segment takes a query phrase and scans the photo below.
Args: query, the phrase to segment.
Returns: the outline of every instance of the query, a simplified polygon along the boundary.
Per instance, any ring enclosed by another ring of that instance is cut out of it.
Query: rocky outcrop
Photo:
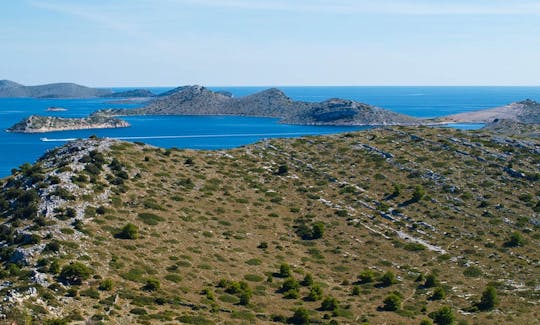
[[[4,98],[9,97],[53,98],[82,98],[103,97],[112,94],[112,91],[107,89],[102,89],[92,88],[72,83],[57,83],[31,86],[27,86],[8,80],[0,80],[0,97]]]
[[[146,106],[138,109],[121,109],[100,111],[104,114],[121,116],[122,115],[225,115],[271,117],[278,118],[284,123],[314,125],[416,125],[423,124],[422,120],[389,111],[369,105],[349,100],[333,99],[317,103],[295,101],[290,98],[279,89],[272,88],[250,95],[238,98],[234,98],[229,94],[214,92],[202,86],[189,86],[176,88],[159,96]]]
[[[40,133],[56,131],[90,129],[113,128],[130,127],[129,123],[119,119],[106,116],[94,115],[84,118],[65,118],[59,117],[39,116],[33,115],[7,129],[8,132],[31,133]]]

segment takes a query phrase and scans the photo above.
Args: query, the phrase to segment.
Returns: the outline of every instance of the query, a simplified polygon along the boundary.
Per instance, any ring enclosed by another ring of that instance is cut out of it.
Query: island
[[[6,132],[29,133],[41,133],[57,131],[77,130],[88,129],[121,128],[131,126],[128,122],[116,118],[95,114],[91,115],[91,116],[83,118],[69,118],[33,115],[26,118],[7,129]]]
[[[104,97],[112,94],[113,92],[108,89],[93,88],[80,85],[73,83],[55,83],[32,86],[27,86],[8,80],[0,80],[0,97],[5,98],[85,98]]]
[[[308,102],[292,100],[279,89],[272,88],[250,95],[237,98],[226,92],[216,92],[202,86],[196,85],[179,87],[160,95],[142,108],[132,109],[114,109],[100,110],[100,114],[112,116],[145,115],[224,115],[266,117],[279,118],[281,123],[307,125],[410,125],[417,125],[426,124],[423,120],[370,105],[350,100],[335,98],[320,102]]]

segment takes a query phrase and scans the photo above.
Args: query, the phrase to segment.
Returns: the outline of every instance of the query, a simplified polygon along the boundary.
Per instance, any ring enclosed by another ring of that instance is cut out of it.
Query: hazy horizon
[[[514,1],[492,0],[444,0],[436,2],[425,0],[384,0],[375,2],[364,0],[299,0],[294,2],[282,0],[121,0],[112,1],[22,0],[3,4],[0,23],[0,39],[3,45],[3,59],[0,63],[1,79],[8,79],[27,85],[45,84],[64,81],[97,87],[172,87],[180,85],[199,84],[214,87],[237,86],[256,87],[277,86],[540,86],[540,64],[534,64],[540,56],[540,2],[531,0]]]

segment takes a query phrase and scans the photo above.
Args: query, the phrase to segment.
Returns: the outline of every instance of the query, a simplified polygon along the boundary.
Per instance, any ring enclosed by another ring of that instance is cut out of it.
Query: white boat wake
[[[296,136],[308,135],[327,134],[323,132],[311,132],[307,133],[297,132],[292,132],[290,133],[255,133],[233,134],[210,134],[188,135],[181,135],[159,136],[137,136],[115,137],[110,137],[110,139],[123,140],[140,140],[163,139],[173,139],[206,138],[215,138],[238,137],[273,137]],[[48,138],[44,137],[39,139],[44,142],[64,142],[73,141],[77,138]]]

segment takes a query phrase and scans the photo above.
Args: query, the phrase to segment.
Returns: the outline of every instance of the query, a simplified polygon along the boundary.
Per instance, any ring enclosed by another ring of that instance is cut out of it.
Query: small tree
[[[455,320],[455,316],[452,311],[450,307],[446,306],[443,306],[438,310],[431,313],[430,312],[428,316],[433,319],[434,323],[438,325],[450,325],[454,324]]]
[[[160,287],[160,281],[154,278],[148,278],[144,287],[143,286],[143,290],[150,291],[157,291]]]
[[[250,292],[247,292],[245,291],[241,293],[239,297],[239,304],[242,305],[249,305],[250,300],[251,296]]]
[[[131,223],[127,223],[117,235],[118,238],[127,239],[134,239],[138,238],[138,227]]]
[[[357,296],[361,295],[360,294],[360,287],[358,285],[354,285],[352,289],[352,295]]]
[[[316,301],[322,299],[323,293],[323,291],[321,287],[317,285],[315,285],[310,288],[310,292],[307,297],[307,300],[314,301]]]
[[[288,277],[283,283],[281,289],[282,292],[286,292],[290,290],[298,290],[299,288],[299,284],[297,280],[291,277]]]
[[[279,276],[285,278],[292,276],[291,275],[291,269],[289,265],[285,263],[283,263],[280,265]]]
[[[320,222],[318,222],[314,224],[312,228],[312,239],[319,239],[323,237],[324,231],[324,224]]]
[[[446,292],[444,288],[442,287],[436,287],[431,297],[432,300],[439,300],[444,299],[445,295],[446,297]]]
[[[396,278],[393,272],[389,271],[388,271],[380,278],[381,284],[381,285],[386,287],[391,285],[397,282]]]
[[[478,309],[482,310],[484,311],[493,309],[498,303],[498,299],[496,289],[492,286],[488,286],[484,291],[482,294],[481,300],[480,301],[477,305]]]
[[[431,273],[432,274],[427,275],[425,279],[424,287],[428,288],[437,286],[438,284],[438,280],[435,274]]]
[[[526,242],[524,237],[518,232],[513,232],[510,236],[508,240],[505,244],[505,246],[510,247],[519,247],[524,246]]]
[[[114,285],[112,279],[106,279],[102,280],[98,288],[100,290],[104,291],[108,291],[112,290],[112,289]]]
[[[414,190],[413,195],[411,200],[414,202],[418,202],[419,201],[425,196],[425,192],[424,188],[420,185],[416,185]]]
[[[392,293],[386,297],[383,301],[383,305],[382,309],[388,311],[395,311],[399,310],[401,306],[402,298],[398,295],[394,293]]]
[[[90,268],[83,264],[79,262],[75,262],[70,264],[63,267],[61,271],[59,276],[62,281],[70,285],[75,284],[77,285],[82,283],[82,281],[88,279],[93,272]]]
[[[280,165],[278,168],[278,169],[276,173],[278,175],[286,175],[288,173],[289,169],[287,165]]]
[[[360,273],[359,278],[360,283],[370,283],[374,281],[375,277],[375,275],[373,271],[369,270],[366,269]]]
[[[300,308],[296,309],[293,315],[289,320],[290,323],[300,325],[305,325],[310,323],[308,311],[304,308]]]
[[[304,278],[301,283],[304,286],[309,286],[313,285],[313,278],[311,274],[309,273],[307,273],[304,277]]]
[[[319,308],[323,311],[338,311],[336,310],[340,307],[339,306],[337,299],[329,296],[324,299],[321,304],[321,308]]]

